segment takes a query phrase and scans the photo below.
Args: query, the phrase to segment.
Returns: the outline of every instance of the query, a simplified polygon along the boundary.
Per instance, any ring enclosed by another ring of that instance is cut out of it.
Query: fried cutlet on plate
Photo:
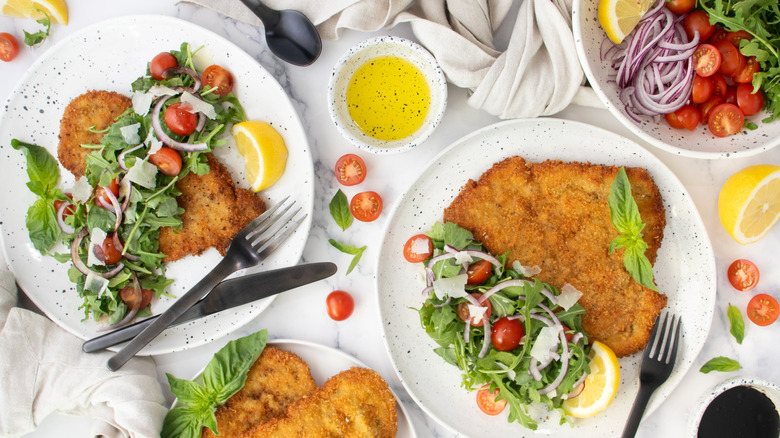
[[[220,438],[228,438],[239,437],[255,425],[283,415],[287,412],[288,406],[304,397],[316,388],[316,383],[311,375],[308,364],[295,354],[272,346],[266,346],[261,355],[249,371],[244,387],[235,394],[224,404],[216,410],[217,428]],[[203,428],[202,438],[212,438],[217,436],[208,427]]]
[[[228,170],[212,154],[206,154],[211,171],[203,176],[190,173],[175,184],[182,193],[177,199],[179,206],[185,210],[180,216],[183,223],[182,229],[160,228],[159,250],[166,255],[165,262],[175,261],[189,255],[199,255],[213,246],[224,256],[232,238],[242,228],[265,210],[265,202],[252,192],[236,186]],[[100,91],[90,91],[79,96],[69,103],[64,112],[59,133],[58,157],[63,166],[77,177],[83,176],[86,166],[84,157],[94,149],[84,148],[81,144],[99,144],[103,134],[99,132],[90,132],[92,127],[99,131],[107,127],[131,105],[131,99],[116,92]]]
[[[178,205],[185,210],[180,216],[182,220],[182,229],[166,227],[160,229],[159,250],[167,256],[162,260],[168,262],[177,260],[189,255],[199,255],[209,248],[214,247],[224,256],[233,237],[246,225],[266,210],[262,199],[250,191],[236,186],[228,170],[211,154],[206,154],[210,172],[202,176],[190,173],[175,184],[182,193],[177,199]]]
[[[510,157],[496,164],[476,181],[469,180],[444,213],[444,222],[454,222],[471,232],[492,254],[503,254],[511,250],[507,263],[509,267],[516,259],[525,267],[540,266],[541,272],[535,276],[559,289],[568,282],[584,294],[579,301],[587,312],[583,317],[583,327],[589,336],[606,344],[621,358],[642,350],[647,344],[655,319],[666,304],[666,296],[637,284],[623,266],[623,248],[608,255],[609,245],[618,234],[611,221],[607,198],[619,167],[553,160],[538,163],[528,162],[520,157]],[[643,168],[625,168],[644,224],[643,237],[648,246],[646,255],[652,265],[655,261],[666,223],[665,211],[660,193],[649,174]]]
[[[353,367],[330,378],[321,386],[305,397],[289,406],[286,414],[258,424],[241,436],[245,438],[290,437],[323,438],[328,437],[355,438],[392,438],[396,436],[397,426],[397,415],[395,407],[395,399],[386,382],[373,370],[357,367]]]
[[[81,146],[84,145],[99,144],[103,135],[102,131],[109,126],[132,104],[131,99],[119,93],[100,90],[92,90],[77,97],[67,105],[61,120],[58,150],[58,158],[62,165],[78,178],[84,175],[86,166],[85,157],[94,150]]]

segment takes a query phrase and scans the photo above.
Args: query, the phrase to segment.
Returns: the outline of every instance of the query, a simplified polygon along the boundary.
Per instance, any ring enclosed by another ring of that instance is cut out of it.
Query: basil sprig
[[[329,243],[340,251],[347,254],[354,256],[349,266],[345,275],[347,275],[354,269],[361,258],[363,253],[367,248],[365,245],[359,248],[338,242],[333,239],[328,239]]]
[[[622,166],[612,184],[608,198],[611,220],[614,226],[620,234],[610,243],[609,254],[620,248],[625,248],[623,259],[625,268],[634,279],[638,283],[654,291],[658,291],[653,279],[652,266],[644,253],[649,245],[644,241],[642,231],[645,225],[642,221],[637,205],[631,193],[631,187],[624,168]]]
[[[736,360],[726,357],[721,356],[713,358],[706,363],[700,368],[700,372],[707,374],[712,371],[725,372],[729,372],[738,370],[742,368],[740,364]]]
[[[201,376],[202,382],[179,379],[166,372],[171,391],[178,398],[178,405],[167,413],[163,423],[162,438],[200,438],[204,427],[208,427],[218,435],[215,413],[215,408],[224,403],[244,386],[249,370],[259,357],[266,346],[268,334],[266,329],[229,342],[215,354],[204,370]]]

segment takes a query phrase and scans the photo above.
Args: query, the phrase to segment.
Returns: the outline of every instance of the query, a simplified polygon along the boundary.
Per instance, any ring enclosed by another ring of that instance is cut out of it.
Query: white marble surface
[[[378,238],[387,220],[386,213],[373,223],[357,223],[343,233],[329,216],[327,203],[338,187],[331,169],[339,156],[358,151],[339,135],[327,114],[326,87],[332,66],[351,46],[368,37],[384,33],[413,37],[409,29],[402,27],[375,34],[345,32],[339,41],[325,41],[322,56],[313,66],[303,68],[290,66],[275,59],[265,47],[261,30],[225,18],[211,11],[188,6],[175,6],[172,1],[142,0],[108,3],[96,0],[69,0],[70,25],[54,27],[50,39],[42,47],[32,50],[24,46],[15,61],[0,65],[0,97],[4,101],[27,68],[48,48],[74,31],[100,20],[132,14],[160,14],[176,16],[210,29],[232,41],[257,59],[287,90],[306,127],[315,161],[316,185],[313,228],[302,261],[333,260],[339,264],[340,272],[330,279],[281,296],[257,318],[228,337],[235,338],[267,327],[272,338],[288,338],[306,340],[337,348],[358,358],[382,374],[411,412],[418,436],[450,437],[453,433],[426,416],[407,396],[392,366],[383,344],[374,283]],[[756,262],[761,270],[760,291],[780,296],[780,273],[775,268],[780,246],[780,228],[776,228],[756,244],[741,247],[726,234],[717,217],[717,199],[719,188],[732,173],[748,165],[766,163],[780,164],[780,148],[749,158],[715,161],[682,158],[653,148],[632,135],[604,109],[571,106],[555,117],[587,122],[628,137],[647,148],[667,165],[684,184],[700,212],[713,245],[718,273],[718,302],[708,340],[693,367],[667,401],[641,424],[639,437],[683,436],[688,426],[688,418],[696,409],[700,399],[711,387],[728,378],[739,376],[757,377],[780,383],[780,350],[774,347],[780,326],[758,327],[747,321],[745,342],[738,346],[730,337],[724,311],[730,302],[744,309],[750,294],[735,292],[725,277],[726,267],[736,258],[747,258]],[[386,212],[433,157],[453,141],[481,127],[497,122],[496,118],[468,107],[466,91],[450,86],[448,110],[440,126],[428,141],[416,149],[399,155],[377,156],[361,153],[369,169],[369,176],[359,188],[341,188],[350,196],[362,190],[374,190],[382,194]],[[179,353],[156,356],[160,381],[166,387],[165,372],[186,378],[194,375],[228,339]],[[73,436],[85,436],[89,428],[90,420],[56,414],[48,418],[30,437],[60,436],[65,429]],[[355,313],[347,321],[335,322],[328,318],[325,309],[325,296],[334,289],[348,290],[356,299]],[[350,260],[326,243],[330,236],[354,245],[369,245],[357,269],[348,276],[343,275]],[[697,369],[710,358],[722,355],[738,359],[744,368],[738,372],[702,374]],[[35,29],[35,22],[0,17],[0,30],[23,38],[22,29]],[[518,437],[525,432],[518,427]],[[6,265],[0,254],[0,264]]]

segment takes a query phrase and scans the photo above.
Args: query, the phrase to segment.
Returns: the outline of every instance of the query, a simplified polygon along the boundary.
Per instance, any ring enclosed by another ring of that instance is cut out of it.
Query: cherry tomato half
[[[672,113],[664,115],[668,123],[673,127],[677,129],[685,128],[691,131],[695,130],[699,123],[700,119],[700,114],[698,109],[692,105],[686,105]]]
[[[346,154],[338,159],[335,166],[335,174],[339,183],[346,186],[351,186],[363,182],[366,176],[366,166],[363,160],[360,156],[353,154]]]
[[[732,286],[739,291],[748,291],[754,288],[758,283],[760,275],[757,266],[751,261],[744,259],[739,259],[732,262],[727,271],[727,277]]]
[[[708,125],[710,130],[715,136],[724,137],[735,134],[741,130],[744,124],[744,115],[740,109],[735,105],[730,103],[722,103],[712,109],[708,119]]]
[[[739,49],[741,40],[745,40],[750,41],[753,37],[751,34],[744,30],[735,31],[727,32],[725,39],[729,40],[737,49]]]
[[[715,46],[708,44],[701,44],[696,50],[693,55],[693,63],[696,74],[702,77],[708,77],[714,75],[720,68],[722,60],[722,56]]]
[[[186,136],[192,133],[197,126],[197,115],[193,112],[193,108],[191,104],[184,102],[177,102],[167,107],[164,114],[164,120],[169,129],[174,133],[182,136]]]
[[[672,12],[678,15],[683,15],[688,13],[692,11],[696,4],[696,0],[667,0],[666,3],[666,7]]]
[[[213,93],[222,97],[226,95],[232,91],[234,84],[234,80],[233,76],[229,71],[218,65],[211,65],[205,69],[201,76],[201,80],[204,87],[208,86],[213,89]]]
[[[132,308],[134,301],[137,299],[135,291],[135,288],[132,283],[123,288],[120,292],[120,297],[127,306]],[[149,289],[142,289],[142,295],[140,304],[139,309],[142,309],[148,306],[154,296],[154,292]]]
[[[162,74],[165,70],[169,68],[178,66],[178,61],[171,53],[167,52],[162,52],[155,56],[150,63],[149,66],[150,73],[154,79],[159,81],[163,80]]]
[[[713,81],[714,85],[713,94],[718,96],[725,97],[727,93],[729,88],[728,84],[723,76],[719,74],[716,74],[710,77],[714,80]]]
[[[149,157],[149,162],[157,166],[162,173],[166,175],[173,176],[177,175],[180,173],[182,166],[182,159],[180,153],[172,148],[163,145],[158,151]]]
[[[699,41],[707,41],[716,30],[716,26],[710,23],[708,13],[702,10],[697,10],[687,15],[683,22],[683,27],[688,37],[689,42],[693,40],[695,31],[698,31],[700,36]]]
[[[503,411],[507,404],[507,399],[497,400],[496,399],[500,392],[498,388],[493,392],[489,391],[489,388],[485,388],[478,391],[476,397],[477,404],[480,410],[486,414],[492,416],[497,415]]]
[[[484,325],[484,320],[489,319],[492,313],[492,305],[488,299],[481,303],[482,307],[486,307],[487,309],[480,320],[476,321],[472,318],[470,314],[469,309],[470,302],[468,301],[459,303],[458,308],[458,314],[461,320],[465,322],[465,321],[469,320],[471,326],[480,327]],[[470,295],[478,301],[482,294],[480,293],[474,293]]]
[[[17,56],[19,48],[18,47],[18,43],[15,37],[8,33],[2,32],[4,33],[0,33],[0,60],[7,62],[11,61]]]
[[[756,114],[764,108],[765,101],[763,93],[760,89],[753,93],[753,85],[749,83],[742,83],[737,86],[736,97],[737,105],[746,117],[748,117]]]
[[[744,69],[748,59],[727,39],[716,42],[715,46],[720,53],[722,59],[719,72],[725,76],[732,77]]]
[[[353,197],[350,202],[350,209],[353,216],[357,219],[364,222],[370,222],[377,219],[381,213],[383,204],[382,199],[376,192],[370,191],[362,192]]]
[[[341,321],[350,317],[354,309],[354,299],[349,293],[342,290],[336,290],[329,294],[326,299],[327,311],[330,318],[337,321]]]
[[[714,89],[714,82],[712,77],[704,77],[694,73],[694,77],[692,91],[692,101],[697,104],[704,103],[712,96]]]
[[[760,65],[755,56],[751,56],[746,58],[746,65],[740,72],[736,73],[732,79],[737,83],[752,83],[754,75],[760,71]]]
[[[492,272],[492,265],[489,261],[485,260],[480,260],[470,264],[467,270],[467,283],[472,285],[484,283],[489,277]]]
[[[723,97],[717,95],[713,95],[705,102],[699,105],[700,119],[702,124],[706,125],[708,122],[709,115],[714,107],[724,102]]]
[[[767,294],[757,294],[749,302],[747,308],[747,314],[749,319],[754,323],[760,326],[766,326],[775,322],[780,314],[780,306],[775,298]]]
[[[117,248],[114,238],[116,233],[109,233],[102,243],[100,252],[103,254],[97,254],[106,265],[110,265],[118,263],[122,258],[121,248]]]
[[[506,316],[497,320],[492,327],[491,342],[495,348],[500,351],[510,351],[516,348],[520,343],[525,333],[523,324],[517,319],[508,319]]]
[[[433,244],[430,238],[424,234],[419,234],[408,239],[404,246],[403,253],[405,259],[411,263],[416,263],[424,261],[433,253]]]
[[[116,199],[119,195],[119,183],[117,179],[113,179],[108,186],[100,187],[95,191],[95,196],[101,200],[106,206],[112,205],[111,201],[107,194],[106,195],[106,190],[110,190]]]

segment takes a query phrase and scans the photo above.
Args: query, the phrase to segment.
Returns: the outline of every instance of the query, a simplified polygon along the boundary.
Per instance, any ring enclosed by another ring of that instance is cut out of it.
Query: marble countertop
[[[180,352],[155,356],[160,382],[167,388],[165,373],[188,378],[201,369],[225,341],[268,327],[270,337],[305,340],[336,348],[357,358],[380,373],[389,383],[409,412],[418,437],[451,437],[453,433],[426,415],[409,397],[396,374],[384,345],[376,296],[374,268],[380,245],[369,245],[363,260],[349,276],[343,275],[350,260],[329,245],[327,239],[341,232],[328,213],[328,202],[339,186],[333,177],[333,165],[342,154],[358,152],[371,170],[364,186],[381,193],[387,211],[401,196],[404,190],[442,149],[472,131],[499,121],[496,117],[469,107],[465,90],[450,85],[447,111],[439,127],[423,145],[403,154],[379,156],[360,152],[343,139],[331,121],[327,110],[326,91],[332,67],[351,46],[374,35],[391,34],[414,38],[408,26],[399,26],[388,31],[371,34],[347,31],[337,41],[324,41],[322,55],[314,65],[304,68],[291,66],[274,58],[266,48],[261,30],[224,17],[212,11],[186,5],[175,6],[172,1],[143,0],[107,3],[96,0],[69,0],[70,25],[54,26],[50,38],[42,47],[33,49],[23,46],[16,60],[1,65],[0,98],[6,99],[29,66],[50,47],[73,32],[97,21],[126,15],[155,14],[175,16],[212,30],[233,42],[255,58],[286,90],[306,129],[314,160],[315,180],[314,218],[310,235],[304,251],[302,262],[332,260],[340,266],[340,272],[326,280],[278,297],[266,311],[225,338],[203,346]],[[780,383],[780,349],[766,347],[776,344],[779,325],[760,328],[746,321],[746,336],[742,345],[737,345],[729,335],[726,308],[730,302],[744,309],[751,294],[735,292],[726,279],[726,268],[736,258],[746,258],[756,262],[761,270],[760,291],[780,297],[780,272],[773,269],[780,246],[780,229],[775,229],[754,245],[742,246],[729,237],[719,222],[717,211],[717,198],[720,187],[731,174],[749,165],[767,163],[780,164],[780,147],[752,157],[714,161],[681,157],[654,148],[629,132],[605,109],[572,105],[554,117],[589,123],[627,137],[647,149],[669,167],[687,189],[703,220],[714,250],[717,273],[718,297],[709,336],[699,356],[680,384],[660,407],[642,422],[637,437],[682,436],[689,426],[688,419],[696,410],[704,394],[721,381],[738,376],[757,377]],[[60,436],[64,426],[75,435],[86,435],[91,421],[87,419],[54,414],[29,437]],[[334,289],[348,290],[356,299],[355,313],[347,321],[336,322],[327,317],[324,298]],[[353,242],[377,242],[388,218],[384,213],[378,220],[349,229],[341,235]],[[737,359],[743,368],[737,372],[701,374],[698,369],[710,358],[723,355]],[[0,31],[9,32],[22,39],[22,29],[30,29],[34,22],[0,17]],[[0,266],[5,266],[5,260],[0,253]],[[702,309],[685,309],[694,313]]]

